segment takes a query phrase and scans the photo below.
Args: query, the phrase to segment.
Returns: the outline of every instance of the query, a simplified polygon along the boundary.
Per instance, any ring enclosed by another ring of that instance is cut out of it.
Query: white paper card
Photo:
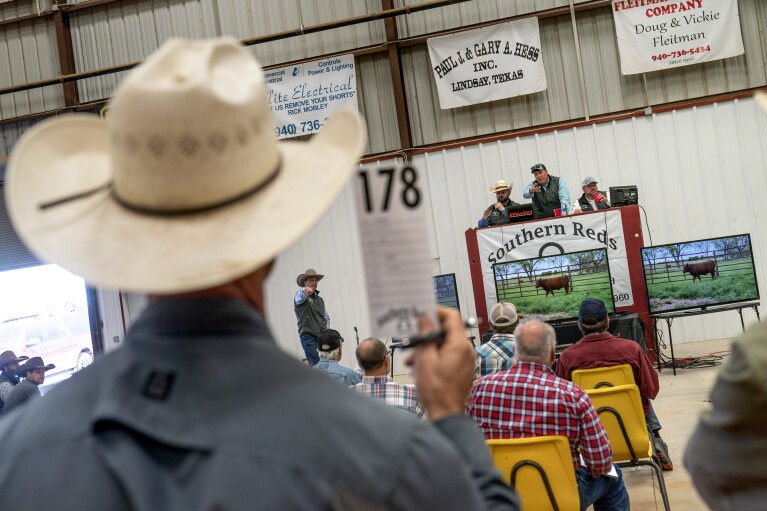
[[[418,319],[422,314],[436,319],[436,307],[432,277],[432,269],[428,254],[428,226],[427,222],[428,194],[425,180],[420,172],[411,166],[362,168],[357,174],[354,186],[361,246],[373,334],[380,338],[390,337],[397,338],[414,335],[418,328]]]

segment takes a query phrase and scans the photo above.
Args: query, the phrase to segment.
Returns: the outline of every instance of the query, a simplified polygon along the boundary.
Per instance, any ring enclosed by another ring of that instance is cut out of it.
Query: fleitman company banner
[[[743,54],[744,50],[741,33],[737,0],[687,0],[683,1],[661,0],[613,0],[613,10],[620,56],[622,73],[627,75],[661,70],[727,58]]]
[[[276,136],[281,139],[311,134],[320,130],[334,111],[343,108],[358,109],[354,55],[344,55],[326,59],[265,71],[268,99],[274,120]]]
[[[428,39],[427,43],[441,109],[449,109],[543,91],[547,88],[541,50],[538,22],[536,16],[525,19],[445,36]]]
[[[575,252],[606,247],[612,283],[615,306],[620,307],[632,306],[634,302],[630,278],[621,212],[617,210],[608,210],[601,214],[594,214],[556,218],[531,224],[510,224],[498,228],[477,230],[477,237],[483,281],[488,312],[497,301],[493,265],[500,262],[506,262]]]

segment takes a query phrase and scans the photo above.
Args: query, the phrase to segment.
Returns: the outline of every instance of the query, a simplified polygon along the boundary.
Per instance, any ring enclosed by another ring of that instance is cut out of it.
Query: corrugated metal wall
[[[18,24],[0,27],[0,88],[18,84],[37,81],[58,76],[60,71],[54,30],[51,17],[42,19],[26,21]],[[0,96],[0,119],[15,117],[57,109],[63,107],[63,96],[59,85],[47,87]]]
[[[464,232],[475,225],[483,208],[491,202],[486,186],[502,178],[514,183],[511,198],[519,202],[526,202],[521,195],[524,185],[531,181],[529,167],[536,162],[545,162],[553,174],[566,178],[573,196],[580,195],[579,182],[584,175],[597,175],[602,190],[617,185],[637,185],[647,221],[644,227],[645,245],[676,242],[748,232],[752,235],[757,272],[763,293],[767,284],[767,238],[758,226],[767,219],[767,118],[750,99],[716,104],[648,116],[417,155],[412,164],[424,170],[429,182],[433,236],[428,243],[435,274],[455,272],[464,315],[475,314]],[[349,185],[333,208],[302,241],[279,258],[268,286],[268,318],[281,345],[297,355],[301,354],[291,303],[295,277],[309,265],[328,275],[320,285],[331,313],[333,325],[349,340],[353,337],[353,326],[358,326],[361,339],[369,330],[351,189]],[[740,321],[735,311],[674,321],[674,342],[732,337],[740,332]],[[755,317],[747,311],[744,315],[748,325]],[[353,366],[353,358],[347,352],[345,362]]]
[[[584,107],[576,57],[571,17],[567,15],[540,20],[542,52],[548,87],[547,91],[500,101],[441,111],[433,78],[426,44],[403,49],[402,56],[414,145],[422,145],[563,121],[638,108],[767,85],[767,43],[764,26],[767,22],[767,3],[762,0],[739,0],[743,41],[747,53],[738,57],[666,71],[626,76],[621,74],[613,15],[609,7],[578,13],[576,19],[586,87],[588,111]],[[429,17],[431,31],[444,26],[449,29],[464,18],[479,22],[481,17],[468,7],[458,16],[460,6],[496,5],[488,0],[419,14]],[[452,10],[456,13],[449,24],[443,11]],[[412,15],[405,20],[422,30],[420,25],[410,21]]]

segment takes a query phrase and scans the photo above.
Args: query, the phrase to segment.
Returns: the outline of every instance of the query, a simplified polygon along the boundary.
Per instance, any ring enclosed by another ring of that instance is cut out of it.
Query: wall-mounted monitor
[[[731,236],[646,247],[641,248],[641,253],[650,312],[655,313],[704,308],[728,304],[758,300],[759,294],[750,235],[740,234]]]
[[[433,278],[434,288],[436,300],[439,305],[453,308],[460,309],[456,283],[456,278],[455,273],[434,276]]]
[[[615,312],[611,280],[606,248],[590,250],[493,264],[497,300],[514,303],[522,319],[537,319],[550,322],[558,322],[577,318],[580,303],[587,298],[597,298],[605,302],[609,313]]]

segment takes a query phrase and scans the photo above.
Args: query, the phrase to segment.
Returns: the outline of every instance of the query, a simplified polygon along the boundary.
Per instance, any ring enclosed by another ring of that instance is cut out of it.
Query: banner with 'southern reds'
[[[449,109],[543,91],[547,88],[542,56],[538,21],[536,16],[515,21],[429,39],[427,43],[441,109]]]
[[[743,54],[744,50],[741,33],[737,0],[613,0],[613,10],[620,56],[622,73],[627,75],[661,70],[727,58]]]

